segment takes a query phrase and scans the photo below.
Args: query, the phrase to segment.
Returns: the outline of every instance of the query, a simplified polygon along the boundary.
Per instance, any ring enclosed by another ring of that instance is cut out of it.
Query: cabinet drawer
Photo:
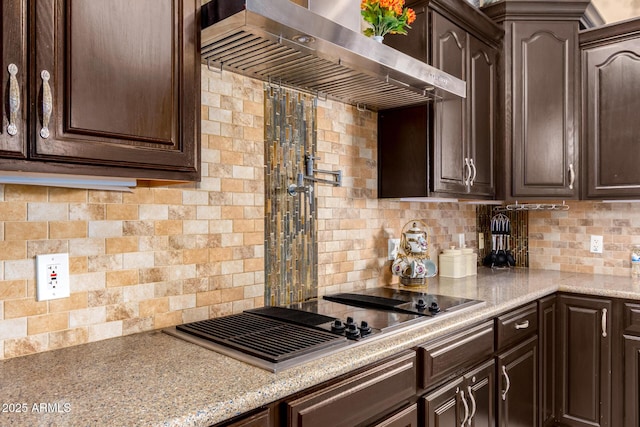
[[[624,332],[627,333],[640,336],[640,304],[636,303],[624,303]]]
[[[328,426],[337,427],[350,427],[377,419],[413,398],[416,393],[416,373],[415,352],[407,351],[386,362],[366,370],[326,388],[319,390],[287,403],[288,427],[324,427]]]
[[[494,350],[494,333],[493,322],[490,321],[424,345],[418,347],[418,351],[420,371],[420,387],[425,388],[452,374],[459,373],[469,368],[474,364],[483,360],[492,355]]]
[[[496,319],[496,326],[497,346],[499,350],[516,343],[536,333],[538,328],[537,304],[534,302],[501,316]]]

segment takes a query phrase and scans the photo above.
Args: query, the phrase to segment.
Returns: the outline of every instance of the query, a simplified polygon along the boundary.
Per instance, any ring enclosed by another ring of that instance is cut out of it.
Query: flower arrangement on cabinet
[[[404,6],[405,0],[361,0],[361,14],[366,22],[372,26],[364,31],[364,35],[369,37],[376,36],[383,37],[387,34],[401,34],[406,35],[410,25],[416,20],[416,15],[414,10]]]

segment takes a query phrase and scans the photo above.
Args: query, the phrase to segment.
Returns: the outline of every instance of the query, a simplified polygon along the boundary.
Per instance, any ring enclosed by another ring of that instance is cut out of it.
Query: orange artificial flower
[[[415,21],[416,15],[413,9],[404,7],[405,0],[361,0],[361,13],[365,21],[372,26],[365,30],[364,34],[368,36],[383,36],[389,33],[396,34],[407,34],[407,28],[411,28],[409,25]]]

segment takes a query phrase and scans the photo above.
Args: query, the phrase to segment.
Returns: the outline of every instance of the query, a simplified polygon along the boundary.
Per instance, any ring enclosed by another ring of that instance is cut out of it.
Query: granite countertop
[[[92,425],[131,426],[208,426],[269,403],[404,350],[456,329],[476,323],[559,290],[619,298],[640,299],[640,283],[624,277],[590,275],[526,269],[492,270],[481,268],[478,276],[460,279],[431,278],[427,289],[431,293],[486,300],[484,305],[440,319],[436,318],[409,330],[344,350],[339,357],[323,358],[274,374],[157,331],[122,337],[0,362],[0,426],[87,426]]]

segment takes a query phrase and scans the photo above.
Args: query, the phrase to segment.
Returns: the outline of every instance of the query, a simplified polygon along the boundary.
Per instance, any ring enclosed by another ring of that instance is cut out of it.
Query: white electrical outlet
[[[70,296],[69,266],[69,258],[67,253],[62,253],[58,254],[48,254],[36,256],[37,278],[37,301],[44,301],[54,299],[62,298]]]
[[[484,249],[484,233],[478,233],[478,249],[480,250]]]
[[[400,239],[388,239],[388,259],[390,260],[394,260],[397,256],[400,244]]]
[[[590,252],[593,253],[603,253],[603,236],[597,235],[591,235],[590,246]]]

